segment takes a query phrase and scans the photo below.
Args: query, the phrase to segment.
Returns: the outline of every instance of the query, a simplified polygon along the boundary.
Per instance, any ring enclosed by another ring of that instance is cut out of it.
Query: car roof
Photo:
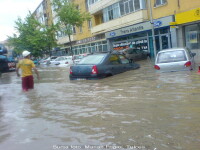
[[[165,49],[158,52],[159,53],[171,51],[182,50],[186,50],[186,48],[172,48],[168,49]]]

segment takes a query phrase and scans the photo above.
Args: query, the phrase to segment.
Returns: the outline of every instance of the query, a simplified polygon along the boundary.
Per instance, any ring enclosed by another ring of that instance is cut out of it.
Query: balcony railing
[[[128,26],[139,23],[145,21],[149,20],[148,19],[148,17],[147,10],[142,10],[135,12],[125,16],[123,16],[119,18],[106,22],[96,26],[91,29],[92,34],[99,34],[108,32],[114,30],[127,26]]]

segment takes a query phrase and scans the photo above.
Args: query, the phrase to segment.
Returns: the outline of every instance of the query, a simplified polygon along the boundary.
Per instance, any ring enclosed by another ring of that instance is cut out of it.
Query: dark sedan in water
[[[85,57],[77,64],[70,67],[70,74],[69,76],[70,80],[93,79],[98,79],[107,77],[121,73],[127,71],[137,69],[141,66],[140,65],[132,62],[123,55],[122,54],[112,53],[95,53],[97,54],[92,54]]]

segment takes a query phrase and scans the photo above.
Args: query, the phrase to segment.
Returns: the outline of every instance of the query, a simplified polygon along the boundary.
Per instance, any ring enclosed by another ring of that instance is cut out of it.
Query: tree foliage
[[[59,29],[60,31],[64,31],[65,34],[68,35],[70,42],[71,48],[71,52],[73,56],[72,49],[71,39],[70,37],[73,33],[73,27],[81,27],[86,20],[90,20],[91,18],[90,14],[87,12],[83,12],[76,7],[78,6],[71,1],[73,0],[53,0],[54,11],[55,11],[57,15],[56,16],[58,20],[57,24],[59,24]]]
[[[34,57],[43,56],[41,55],[47,52],[49,53],[52,48],[52,47],[56,45],[55,38],[55,28],[53,25],[49,27],[44,26],[39,23],[30,12],[25,19],[24,20],[24,21],[20,18],[19,17],[17,21],[15,21],[16,26],[15,27],[17,34],[14,34],[13,37],[9,37],[8,40],[9,45],[14,47],[15,52],[19,54],[23,51],[26,50],[30,51]]]

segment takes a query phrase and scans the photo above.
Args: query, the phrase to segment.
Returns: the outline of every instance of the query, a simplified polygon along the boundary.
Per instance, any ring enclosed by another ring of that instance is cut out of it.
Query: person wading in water
[[[16,72],[18,77],[20,77],[19,70],[20,68],[22,72],[22,90],[24,91],[28,91],[29,89],[33,89],[34,87],[34,82],[32,70],[33,69],[37,76],[37,79],[40,80],[39,74],[35,66],[34,62],[30,59],[30,54],[32,54],[28,51],[23,51],[22,55],[24,58],[25,59],[20,60],[18,64],[17,65]]]

